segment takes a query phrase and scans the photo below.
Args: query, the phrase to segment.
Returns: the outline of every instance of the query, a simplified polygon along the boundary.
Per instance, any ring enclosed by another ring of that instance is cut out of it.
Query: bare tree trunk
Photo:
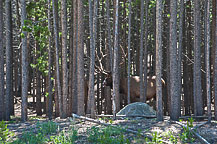
[[[144,48],[144,73],[143,71],[144,77],[144,97],[143,95],[144,99],[143,97],[144,102],[146,102],[147,88],[147,59],[148,55],[147,51],[148,43],[148,12],[149,4],[149,0],[146,0],[145,5],[145,33],[144,31],[145,35]]]
[[[57,0],[54,0],[53,3],[53,7],[54,27],[55,44],[56,50],[55,49],[56,55],[56,59],[55,57],[56,63],[56,78],[55,82],[57,83],[57,90],[59,109],[59,114],[62,119],[63,115],[63,110],[62,99],[61,88],[60,79],[59,64],[59,39],[58,24],[58,15],[57,11],[58,5]]]
[[[106,0],[106,21],[107,29],[106,27],[107,31],[106,36],[107,34],[106,43],[106,54],[107,52],[106,61],[106,70],[108,71],[112,71],[112,61],[113,63],[112,57],[112,53],[111,38],[111,34],[110,17],[110,3],[109,1],[111,0]],[[111,95],[111,91],[110,87],[105,87],[105,93],[106,109],[106,114],[112,114],[112,106]]]
[[[119,4],[119,0],[114,1],[116,2],[115,9],[115,33],[114,38],[115,36],[114,43],[114,57],[113,74],[113,110],[114,120],[116,117],[116,111],[117,113],[120,109],[120,102],[119,85],[119,73],[118,58],[119,54],[118,37],[118,14]]]
[[[127,103],[130,104],[130,86],[131,88],[130,83],[130,78],[131,64],[131,54],[130,50],[131,46],[131,17],[132,13],[131,15],[132,11],[132,0],[129,0],[129,8],[128,23],[128,73],[127,71],[128,75],[127,74],[128,82],[128,88],[127,95],[128,93],[127,98]]]
[[[162,84],[161,77],[162,69],[162,4],[162,0],[158,0],[156,6],[156,88],[157,106],[157,120],[162,121],[163,121],[163,114],[162,97]]]
[[[189,61],[189,59],[192,59],[192,46],[193,48],[192,41],[192,6],[191,1],[187,1],[186,4],[186,22],[185,27],[186,25],[186,46],[184,54],[185,54],[184,69],[183,68],[184,74],[184,98],[185,104],[184,102],[185,111],[185,115],[189,115],[193,110],[193,88],[193,78],[192,74],[193,72],[192,65],[188,65],[192,62]]]
[[[207,109],[208,117],[208,121],[211,122],[211,115],[212,117],[211,108],[211,93],[210,76],[210,0],[206,0],[208,1],[205,1],[205,25],[204,29],[206,30],[204,30],[205,36],[204,34],[205,40],[205,56],[206,72],[206,86],[207,102]]]
[[[72,89],[73,87],[72,88],[73,79],[72,81],[73,75],[73,38],[74,40],[73,35],[74,31],[73,26],[73,13],[74,15],[73,9],[74,5],[73,7],[73,0],[72,2],[70,15],[71,17],[69,27],[70,27],[69,30],[70,31],[69,34],[69,46],[70,44],[69,49],[69,96],[68,111],[68,116],[71,116],[72,112],[72,107],[73,103],[72,105],[73,99],[72,101],[73,95]]]
[[[163,35],[162,39],[163,49],[163,55],[165,55],[165,57],[163,57],[163,70],[162,74],[165,81],[165,85],[163,89],[163,91],[165,94],[163,95],[164,109],[164,115],[169,115],[170,101],[169,83],[169,52],[169,48],[168,50],[169,44],[169,40],[168,42],[169,34],[169,26],[168,28],[169,22],[169,17],[165,16],[167,17],[163,17]],[[168,15],[169,13],[169,6],[170,0],[166,0],[164,6],[163,15]]]
[[[139,62],[140,62],[139,67],[140,83],[140,100],[141,102],[145,102],[144,99],[144,88],[143,73],[143,53],[144,55],[143,51],[144,39],[143,40],[144,36],[144,0],[141,0],[141,8],[140,23],[140,31],[141,29],[140,38],[140,43]]]
[[[179,42],[177,53],[177,73],[178,85],[177,83],[178,88],[176,89],[178,89],[177,94],[178,95],[180,99],[177,104],[178,104],[178,108],[181,112],[181,103],[182,87],[182,70],[181,66],[182,62],[182,55],[183,39],[183,30],[184,14],[184,0],[181,0],[180,3],[179,22],[179,35],[178,39],[179,38],[178,42]],[[181,113],[180,114],[181,116]]]
[[[215,55],[214,70],[214,106],[215,116],[215,120],[217,120],[217,13],[215,16],[215,30],[214,28],[215,32],[215,42],[214,46],[216,47],[214,47],[215,51]],[[217,5],[215,1],[215,6],[216,6],[215,10],[216,12]]]
[[[23,35],[22,42],[22,98],[21,113],[21,117],[22,121],[27,121],[27,103],[28,87],[28,73],[27,56],[27,33],[26,31],[22,31]],[[25,21],[27,17],[26,10],[26,2],[25,0],[21,0],[21,25],[22,27],[25,26],[25,25],[24,21]]]
[[[12,51],[13,53],[12,46],[12,25],[11,8],[11,2],[10,0],[6,0],[5,2],[6,18],[6,51],[6,87],[5,104],[5,108],[6,120],[10,120],[11,106],[14,106],[11,103],[14,101],[11,101],[11,97],[13,97],[12,90],[13,90],[12,75],[13,75],[12,68]]]
[[[91,117],[94,118],[95,116],[95,103],[94,86],[94,74],[95,56],[96,41],[97,31],[97,17],[98,5],[98,1],[96,0],[94,0],[94,6],[93,10],[95,11],[92,11],[92,5],[91,0],[89,0],[89,17],[90,35],[90,61],[89,78],[88,101],[88,112],[91,113]]]
[[[178,90],[177,75],[177,69],[178,71],[177,62],[177,35],[176,31],[177,17],[177,1],[175,0],[171,0],[170,3],[170,11],[171,15],[170,22],[170,59],[170,85],[171,103],[171,109],[170,118],[173,120],[178,120],[178,119],[180,115],[181,109],[179,109],[180,100],[180,95],[178,95]]]
[[[53,109],[53,96],[52,87],[53,89],[52,80],[52,71],[51,67],[52,69],[52,63],[53,65],[52,60],[53,62],[52,55],[52,37],[50,34],[49,39],[48,55],[48,95],[49,93],[48,97],[49,101],[48,99],[48,116],[50,121],[52,119]],[[48,0],[48,28],[50,33],[52,33],[51,20],[51,0]]]
[[[77,104],[78,100],[76,99],[78,98],[77,93],[77,48],[78,42],[77,44],[78,38],[78,31],[77,14],[77,0],[73,0],[73,67],[72,82],[73,80],[72,85],[72,111],[73,113],[77,113],[77,106],[78,108]]]
[[[200,1],[198,0],[194,0],[194,38],[195,36],[194,41],[194,79],[193,84],[194,90],[194,113],[196,116],[200,116],[203,115],[203,106],[202,95],[201,78],[201,56],[200,39]]]
[[[42,114],[42,110],[41,97],[41,93],[42,95],[41,90],[41,72],[40,72],[38,67],[37,66],[36,75],[36,112],[38,116],[41,116]],[[40,50],[39,46],[36,41],[36,47],[37,51]],[[39,58],[39,56],[36,57]]]
[[[1,36],[0,41],[0,84],[1,82],[0,87],[0,120],[6,119],[5,118],[5,113],[4,98],[4,54],[3,39],[3,21],[4,23],[3,18],[3,1],[1,0],[0,3],[0,38]]]
[[[78,94],[77,92],[78,106],[78,114],[80,115],[84,115],[84,58],[83,60],[84,52],[84,44],[83,35],[84,31],[83,26],[83,1],[78,0],[80,1],[76,2],[78,3],[78,21],[78,41],[77,58],[77,82],[78,82],[77,86]]]
[[[62,89],[63,93],[62,97],[63,101],[63,109],[62,113],[63,112],[62,116],[64,116],[61,118],[66,118],[67,116],[67,105],[68,89],[68,76],[67,59],[67,7],[66,5],[67,1],[65,0],[61,0],[61,18],[62,34],[62,78],[63,82]]]

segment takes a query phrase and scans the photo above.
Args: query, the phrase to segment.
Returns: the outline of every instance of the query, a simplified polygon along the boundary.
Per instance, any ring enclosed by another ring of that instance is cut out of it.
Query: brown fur
[[[133,76],[131,77],[130,78],[130,83],[131,87],[130,89],[130,93],[131,99],[130,97],[131,102],[136,102],[140,101],[140,77],[138,76]],[[152,76],[154,77],[148,77],[147,80],[147,92],[146,99],[149,100],[153,98],[156,98],[156,76]],[[127,101],[127,78],[122,78],[120,81],[120,93],[125,95],[124,100],[125,101]],[[112,89],[112,79],[111,75],[108,75],[106,79],[104,81],[104,85],[106,86],[110,86]],[[164,85],[165,83],[163,79],[162,80],[162,84]]]

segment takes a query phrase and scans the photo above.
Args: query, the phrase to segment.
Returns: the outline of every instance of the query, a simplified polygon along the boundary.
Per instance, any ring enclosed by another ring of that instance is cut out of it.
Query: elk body
[[[140,77],[138,76],[134,76],[130,77],[130,98],[131,102],[136,102],[140,101]],[[147,77],[147,89],[146,100],[149,100],[153,98],[156,98],[156,76],[151,76],[153,77]],[[124,101],[127,101],[127,80],[128,82],[127,78],[121,78],[120,81],[120,93],[124,95]],[[112,90],[113,87],[112,84],[112,78],[111,74],[109,74],[104,81],[104,86],[110,86]],[[163,79],[162,80],[162,85],[166,84],[165,83]]]

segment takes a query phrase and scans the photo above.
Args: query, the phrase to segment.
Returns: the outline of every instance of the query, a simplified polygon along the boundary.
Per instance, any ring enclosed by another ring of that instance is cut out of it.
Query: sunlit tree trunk
[[[56,54],[55,55],[56,74],[56,78],[55,83],[57,83],[57,90],[59,109],[59,114],[61,118],[63,117],[63,113],[62,98],[61,86],[60,82],[60,78],[59,63],[59,39],[58,24],[58,15],[57,11],[58,5],[57,0],[54,0],[53,3],[53,15],[54,19],[53,17],[54,23],[54,32],[55,48],[56,46],[55,51]]]
[[[63,79],[62,85],[63,83],[62,88],[63,94],[62,96],[63,104],[63,108],[62,115],[64,119],[67,115],[67,105],[68,89],[68,76],[67,59],[67,5],[66,7],[67,1],[65,0],[61,0],[61,18],[62,34],[62,81]]]
[[[27,33],[26,31],[22,31],[23,36],[22,39],[22,91],[21,98],[22,96],[21,113],[21,120],[23,121],[27,121],[27,103],[28,87],[28,69],[27,54],[28,50],[27,49]],[[22,27],[25,26],[24,21],[25,21],[27,17],[26,10],[26,2],[25,0],[21,0],[21,25]]]
[[[77,6],[78,12],[78,33],[77,35],[78,39],[77,48],[78,46],[77,53],[77,82],[78,82],[77,86],[78,94],[77,92],[78,105],[78,109],[77,113],[80,115],[84,115],[84,58],[83,60],[84,54],[84,38],[83,40],[84,33],[84,29],[83,13],[84,15],[83,6],[83,1],[78,0],[77,2],[78,4],[78,8]]]
[[[118,58],[119,54],[118,37],[118,16],[119,12],[118,14],[119,6],[119,0],[116,0],[115,3],[115,33],[114,38],[115,36],[114,41],[114,56],[113,73],[112,75],[113,79],[113,111],[114,119],[116,118],[116,114],[120,109],[120,102],[119,85],[119,71]]]

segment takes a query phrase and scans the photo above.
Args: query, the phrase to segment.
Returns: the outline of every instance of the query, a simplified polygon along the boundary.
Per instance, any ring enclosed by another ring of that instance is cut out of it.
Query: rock
[[[132,103],[126,106],[117,113],[117,115],[124,115],[128,116],[133,115],[156,115],[156,111],[154,110],[153,109],[153,108],[148,105],[148,104],[140,102],[134,102],[136,103]]]

